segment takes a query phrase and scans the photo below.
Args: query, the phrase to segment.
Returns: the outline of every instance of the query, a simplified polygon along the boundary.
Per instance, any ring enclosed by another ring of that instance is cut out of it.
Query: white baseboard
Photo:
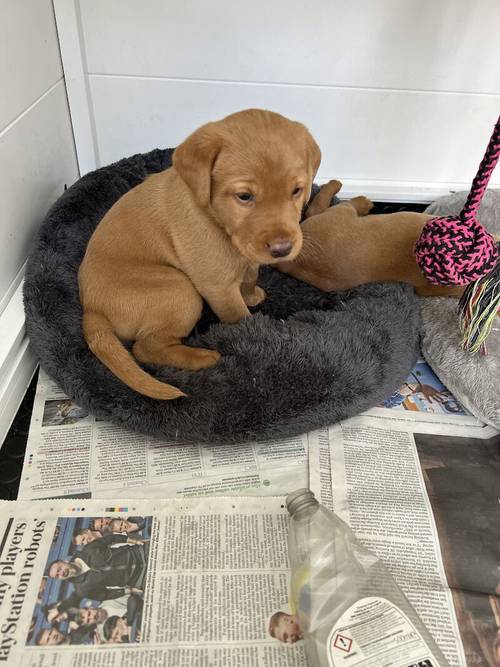
[[[430,203],[441,197],[457,191],[468,191],[471,184],[459,183],[436,183],[401,181],[369,180],[342,179],[343,186],[338,196],[342,199],[346,199],[361,195],[365,196],[374,201],[385,202],[419,203],[424,204]],[[327,177],[320,175],[314,181],[321,185],[336,177]]]
[[[21,282],[0,317],[0,444],[3,442],[37,366],[26,335]]]

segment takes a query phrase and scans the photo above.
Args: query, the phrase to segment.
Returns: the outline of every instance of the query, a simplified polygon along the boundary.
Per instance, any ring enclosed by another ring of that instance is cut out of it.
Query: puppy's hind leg
[[[140,362],[163,366],[169,366],[193,371],[211,367],[217,364],[220,359],[220,354],[213,350],[192,347],[182,344],[181,338],[173,337],[170,329],[162,329],[153,332],[137,341],[133,347],[133,354]]]
[[[192,370],[197,370],[214,366],[220,359],[220,354],[214,350],[192,347],[182,344],[182,339],[189,335],[199,319],[202,311],[202,299],[188,278],[174,269],[165,268],[164,272],[169,274],[169,280],[157,295],[149,309],[149,320],[144,330],[137,335],[132,351],[134,356],[143,363]]]

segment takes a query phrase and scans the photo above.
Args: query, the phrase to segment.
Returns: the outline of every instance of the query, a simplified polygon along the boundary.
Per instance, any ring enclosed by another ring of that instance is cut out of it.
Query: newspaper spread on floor
[[[386,417],[381,410],[348,420],[311,437],[309,444],[310,487],[322,504],[333,510],[352,527],[357,537],[385,563],[431,632],[451,665],[500,665],[500,434],[491,427],[468,423],[464,420],[454,426],[435,417],[434,421],[405,419],[398,397],[386,402]],[[415,413],[411,404],[407,402],[408,411]]]
[[[130,431],[123,427],[96,419],[65,396],[56,384],[41,370],[34,404],[19,494],[19,498],[88,497],[113,497],[117,495],[132,497],[165,497],[207,495],[273,495],[286,494],[290,488],[307,487],[307,435],[282,440],[231,445],[201,445],[169,442]]]
[[[114,497],[118,494],[136,498],[206,495],[279,495],[308,485],[308,442],[311,434],[274,441],[228,445],[205,445],[174,443],[132,432],[123,427],[97,420],[65,396],[56,384],[41,370],[35,399],[19,494],[19,498],[29,499],[63,497]],[[368,413],[381,420],[385,419],[389,411],[393,419],[405,423],[417,419],[432,428],[434,424],[448,425],[451,430],[464,425],[480,427],[481,423],[462,408],[423,361],[419,361],[402,387],[382,405],[373,409]]]
[[[109,501],[88,500],[71,504],[66,500],[0,502],[0,664],[19,667],[157,667],[190,667],[197,665],[220,667],[243,665],[265,667],[305,667],[306,661],[302,641],[290,647],[268,634],[269,617],[287,602],[289,574],[286,541],[288,519],[282,498],[268,497],[264,499],[248,498],[198,498],[142,501],[127,500],[122,507],[108,506]]]
[[[474,418],[462,407],[423,361],[419,361],[397,392],[363,415],[295,439],[228,447],[174,444],[142,436],[94,419],[68,399],[43,374],[37,390],[20,494],[20,498],[86,497],[81,519],[97,513],[98,501],[86,498],[132,497],[120,513],[122,534],[137,527],[137,514],[144,515],[142,497],[177,497],[162,506],[167,514],[174,507],[195,513],[192,508],[218,508],[218,519],[205,518],[193,528],[190,519],[179,519],[172,529],[176,541],[178,579],[167,577],[162,599],[163,610],[149,620],[155,630],[132,635],[121,621],[117,635],[145,641],[157,636],[168,645],[176,665],[200,664],[279,665],[306,664],[299,642],[287,652],[268,637],[270,612],[291,612],[287,602],[286,516],[282,506],[284,493],[309,484],[323,504],[333,509],[352,526],[358,537],[385,562],[436,639],[451,665],[500,665],[500,435]],[[49,609],[38,626],[27,629],[32,643],[43,628],[42,642],[77,641],[82,631],[81,611],[67,618]],[[237,590],[233,591],[242,607],[231,606],[223,596],[232,594],[232,579],[221,581],[219,571],[237,561],[242,567]],[[108,527],[96,520],[78,526],[91,529],[75,539],[75,525],[67,533],[75,551]],[[216,556],[206,551],[187,573],[182,562],[214,533]],[[274,553],[280,586],[256,565],[254,550],[261,564]],[[116,658],[107,652],[102,664],[128,667],[139,659],[135,652]],[[244,533],[231,533],[225,512],[249,513],[240,521]],[[143,664],[167,664],[164,652],[148,647]],[[182,642],[188,635],[211,644],[204,654]],[[83,652],[74,665],[100,664]],[[205,494],[231,496],[224,499],[187,497]],[[127,601],[127,614],[132,614],[139,600]],[[257,623],[263,644],[248,629]],[[162,551],[171,549],[166,536],[159,541]],[[238,496],[265,496],[269,498],[242,501]],[[230,640],[227,646],[220,638],[223,631]],[[0,577],[0,604],[5,594]],[[97,602],[85,601],[79,606],[96,606]],[[196,628],[190,635],[183,622]],[[100,641],[95,634],[85,644]],[[258,506],[267,517],[259,519]],[[46,569],[43,581],[51,583]],[[108,507],[106,522],[113,514]]]

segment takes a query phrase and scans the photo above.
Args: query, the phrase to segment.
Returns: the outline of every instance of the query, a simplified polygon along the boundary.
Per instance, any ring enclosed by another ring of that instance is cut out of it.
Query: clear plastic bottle
[[[349,526],[319,503],[310,489],[301,489],[287,496],[286,504],[290,514],[289,555],[292,572],[290,598],[304,639],[310,667],[336,667],[340,665],[372,667],[446,667],[448,663],[423,623],[385,566],[378,558],[359,543]]]

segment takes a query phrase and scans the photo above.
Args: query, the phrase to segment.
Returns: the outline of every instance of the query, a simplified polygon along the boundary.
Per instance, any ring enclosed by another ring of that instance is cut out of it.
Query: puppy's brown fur
[[[302,225],[303,245],[300,254],[292,261],[280,262],[277,268],[324,291],[343,291],[365,283],[384,281],[406,282],[414,286],[420,296],[461,296],[463,288],[434,286],[428,282],[415,261],[413,247],[425,224],[432,216],[421,213],[407,212],[366,216],[374,205],[370,200],[362,196],[329,207],[331,199],[343,186],[339,181],[334,180],[324,185],[307,209],[306,220]]]
[[[233,114],[220,121],[207,124],[188,137],[175,151],[171,168],[150,177],[120,198],[102,219],[91,238],[79,272],[80,297],[83,309],[83,331],[90,349],[122,381],[140,393],[159,399],[173,399],[184,395],[179,389],[160,382],[141,369],[133,357],[142,362],[194,370],[212,366],[221,358],[216,351],[186,346],[182,341],[190,332],[200,317],[204,298],[222,322],[234,323],[249,315],[248,307],[265,299],[264,291],[256,285],[258,265],[275,263],[284,256],[294,259],[303,245],[299,221],[321,158],[319,148],[306,128],[275,113],[252,109]],[[121,340],[135,340],[131,354],[123,347]]]

